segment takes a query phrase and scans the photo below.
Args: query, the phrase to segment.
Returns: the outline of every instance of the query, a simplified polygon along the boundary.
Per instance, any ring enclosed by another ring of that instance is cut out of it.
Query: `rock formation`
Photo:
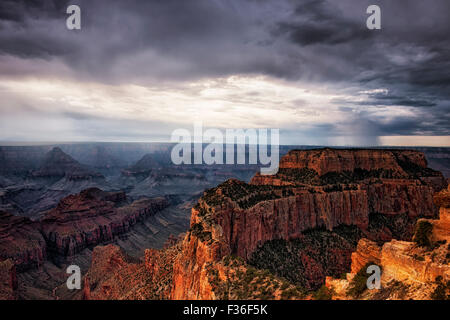
[[[124,192],[105,192],[96,188],[92,188],[83,191],[79,194],[69,196],[61,200],[57,207],[47,212],[41,221],[32,221],[28,218],[15,216],[0,210],[0,261],[11,259],[19,271],[40,266],[47,256],[58,257],[70,256],[88,247],[92,247],[99,244],[113,240],[117,236],[128,232],[133,225],[163,209],[169,205],[165,198],[142,199],[129,203]]]
[[[172,164],[169,154],[161,153],[154,153],[150,154],[146,154],[135,164],[127,169],[122,171],[122,174],[126,176],[148,176],[152,170],[159,169],[165,166],[168,166]]]
[[[333,172],[341,173],[342,172],[353,172],[357,169],[370,171],[375,170],[392,170],[393,175],[399,177],[408,177],[408,169],[401,164],[407,162],[411,167],[427,168],[427,162],[424,154],[420,152],[406,150],[352,149],[334,149],[326,148],[321,149],[306,151],[295,150],[291,151],[280,160],[280,168],[299,169],[307,168],[316,172],[320,176]]]
[[[35,178],[45,178],[56,179],[65,177],[71,180],[83,180],[100,179],[104,178],[102,175],[91,170],[88,167],[81,164],[71,157],[62,151],[59,147],[56,147],[47,153],[39,169],[33,172],[32,175]]]
[[[421,179],[428,177],[435,177],[442,180],[442,188],[446,182],[439,173],[427,168],[423,154],[411,151],[347,150],[335,150],[326,149],[320,150],[289,152],[281,161],[279,174],[275,176],[255,176],[249,185],[235,180],[230,180],[216,188],[207,191],[192,212],[191,221],[191,230],[186,236],[184,243],[185,254],[179,256],[174,269],[174,285],[173,298],[200,298],[205,296],[205,266],[233,253],[248,262],[255,250],[265,242],[276,239],[283,239],[287,241],[302,237],[302,233],[310,229],[324,228],[331,231],[335,228],[344,225],[355,226],[363,233],[377,239],[378,229],[370,225],[370,216],[375,213],[390,218],[397,215],[407,215],[412,221],[418,217],[436,215],[437,210],[433,203],[433,186]],[[311,259],[307,254],[304,258],[307,269],[314,269]],[[314,161],[315,157],[325,159],[320,161]],[[342,256],[342,251],[335,254]]]
[[[358,243],[356,251],[352,253],[351,260],[351,273],[356,273],[368,263],[372,262],[375,264],[379,265],[381,261],[381,247],[376,244],[376,243],[365,238],[362,238]]]
[[[172,282],[172,270],[174,263],[174,257],[180,253],[178,245],[172,246],[163,251],[149,250],[145,251],[145,261],[140,261],[130,257],[118,247],[114,245],[108,245],[106,246],[96,246],[93,252],[91,268],[84,278],[84,284],[82,298],[87,300],[91,299],[96,300],[121,299],[146,300],[151,299],[166,299],[170,293]]]
[[[79,194],[69,196],[61,200],[57,207],[47,212],[41,222],[41,228],[50,251],[59,255],[72,255],[87,247],[91,247],[98,244],[113,240],[115,236],[128,232],[131,226],[147,217],[156,213],[169,205],[165,198],[141,199],[128,204],[126,202],[127,200],[124,192],[105,192],[96,188],[92,188],[83,191]]]

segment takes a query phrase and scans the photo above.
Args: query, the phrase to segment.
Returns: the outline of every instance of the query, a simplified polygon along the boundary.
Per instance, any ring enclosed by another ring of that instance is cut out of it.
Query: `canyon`
[[[449,199],[441,191],[449,185],[441,173],[429,167],[428,157],[420,151],[403,149],[301,149],[282,147],[279,172],[274,176],[259,175],[259,165],[246,166],[232,165],[173,165],[170,161],[170,146],[162,144],[149,148],[138,145],[75,145],[55,147],[17,147],[9,149],[0,148],[0,158],[4,159],[6,167],[0,175],[0,266],[3,274],[0,287],[0,298],[8,299],[311,299],[331,281],[340,281],[343,287],[348,279],[338,279],[344,274],[356,274],[370,260],[382,264],[382,249],[386,244],[386,256],[393,261],[404,253],[403,261],[409,261],[409,257],[434,256],[441,265],[446,246],[428,254],[410,242],[417,232],[416,226],[428,222],[434,231],[428,240],[433,243],[448,241],[448,221],[442,211]],[[80,265],[83,276],[83,291],[70,291],[65,286],[65,268],[71,264]],[[431,278],[426,280],[428,288],[422,296],[428,299],[435,285]],[[381,294],[365,294],[363,298],[388,298],[387,289]],[[433,156],[445,165],[445,156],[433,149]],[[353,299],[348,295],[332,297]],[[37,162],[26,160],[25,154]]]
[[[421,218],[431,219],[438,217],[438,208],[433,201],[433,194],[447,187],[447,182],[441,173],[427,167],[427,162],[423,153],[410,150],[384,150],[332,149],[327,148],[315,150],[292,150],[281,159],[279,174],[272,176],[255,175],[249,183],[231,179],[205,192],[192,209],[190,227],[187,233],[166,249],[146,251],[145,260],[131,265],[126,263],[116,266],[114,258],[112,264],[92,265],[85,277],[84,298],[106,299],[131,298],[127,292],[128,285],[120,280],[134,268],[147,271],[142,273],[148,298],[157,291],[159,299],[232,299],[253,298],[260,299],[305,298],[325,282],[327,276],[337,276],[351,270],[353,254],[362,240],[371,241],[366,254],[378,255],[377,245],[396,239],[403,241],[410,240],[414,233],[417,220]],[[115,282],[123,291],[112,296],[107,289]],[[97,247],[97,256],[117,250],[111,247]],[[282,265],[298,265],[290,270],[280,270]],[[102,272],[110,268],[116,269],[114,273]]]

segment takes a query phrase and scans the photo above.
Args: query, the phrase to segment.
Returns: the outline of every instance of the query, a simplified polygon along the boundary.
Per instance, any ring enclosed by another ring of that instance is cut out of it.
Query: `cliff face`
[[[427,219],[427,221],[432,224],[432,228],[431,241],[445,241],[450,244],[450,231],[449,233],[450,227],[450,185],[447,190],[444,190],[434,196],[434,200],[436,205],[440,207],[439,216],[439,220],[433,220]]]
[[[57,207],[47,213],[41,222],[41,228],[50,250],[54,253],[61,255],[72,255],[87,247],[96,245],[107,241],[111,241],[116,236],[128,232],[131,226],[137,222],[163,209],[169,205],[165,198],[146,199],[142,199],[129,204],[125,204],[126,198],[124,192],[104,192],[96,188],[92,188],[81,192],[80,194],[69,196],[61,200]]]
[[[236,202],[225,200],[220,208],[210,209],[217,212],[214,216],[215,222],[221,226],[225,237],[230,246],[237,255],[247,259],[258,246],[266,241],[274,239],[283,239],[288,240],[297,238],[305,230],[317,228],[323,228],[330,230],[341,225],[354,225],[367,232],[370,213],[376,213],[388,216],[405,214],[412,218],[434,216],[436,211],[432,201],[433,190],[427,186],[418,185],[413,182],[403,181],[395,181],[363,186],[358,190],[347,190],[339,192],[324,192],[318,188],[315,192],[298,189],[293,190],[294,195],[283,197],[281,192],[273,191],[280,194],[279,198],[261,201],[246,209],[241,208]],[[201,203],[207,210],[209,208],[207,204]],[[238,182],[228,182],[234,184]]]
[[[392,170],[395,175],[399,177],[404,177],[408,176],[407,169],[404,163],[416,167],[425,169],[428,165],[424,154],[420,152],[404,150],[383,150],[333,149],[326,148],[324,149],[305,151],[295,150],[291,151],[280,160],[280,168],[292,168],[297,169],[308,168],[317,172],[319,176],[332,172],[353,172],[357,169],[369,170]]]
[[[33,267],[39,266],[46,259],[46,244],[44,239],[39,230],[39,223],[34,222],[27,218],[14,216],[6,212],[0,211],[0,260],[11,259],[15,264],[19,270],[24,270]]]
[[[212,225],[205,223],[199,215],[199,211],[193,208],[191,218],[191,232],[188,232],[181,244],[182,252],[178,255],[174,261],[173,272],[173,287],[170,295],[171,299],[214,299],[215,295],[209,282],[208,267],[209,263],[218,263],[222,258],[231,253],[230,249],[226,244],[221,228],[216,225]]]

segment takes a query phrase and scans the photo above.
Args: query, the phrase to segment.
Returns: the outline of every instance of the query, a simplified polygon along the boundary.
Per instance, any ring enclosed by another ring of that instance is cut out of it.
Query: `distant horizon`
[[[165,141],[0,141],[0,147],[28,146],[44,146],[65,145],[88,144],[176,144],[175,142]],[[294,144],[280,143],[280,146],[290,146],[297,147],[295,146],[316,147],[321,148],[325,147],[334,148],[391,148],[400,147],[405,148],[409,147],[414,148],[450,148],[450,144],[448,145],[404,145],[406,144],[398,145],[338,145],[304,144]],[[207,142],[203,142],[203,144],[210,144]],[[197,144],[198,142],[193,143]]]

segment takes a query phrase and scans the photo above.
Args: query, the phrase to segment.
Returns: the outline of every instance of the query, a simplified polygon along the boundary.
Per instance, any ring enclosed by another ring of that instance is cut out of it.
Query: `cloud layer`
[[[65,28],[67,1],[22,1],[2,0],[0,8],[0,140],[46,140],[56,135],[63,140],[163,140],[169,138],[171,129],[191,125],[194,120],[202,120],[208,127],[279,127],[282,131],[282,139],[300,144],[331,144],[338,137],[347,144],[378,144],[382,136],[440,136],[444,141],[450,132],[450,42],[448,37],[450,4],[447,0],[424,1],[375,1],[382,8],[382,30],[371,31],[365,27],[366,9],[373,1],[359,0],[325,1],[255,0],[75,1],[82,9],[82,30],[70,31]]]

